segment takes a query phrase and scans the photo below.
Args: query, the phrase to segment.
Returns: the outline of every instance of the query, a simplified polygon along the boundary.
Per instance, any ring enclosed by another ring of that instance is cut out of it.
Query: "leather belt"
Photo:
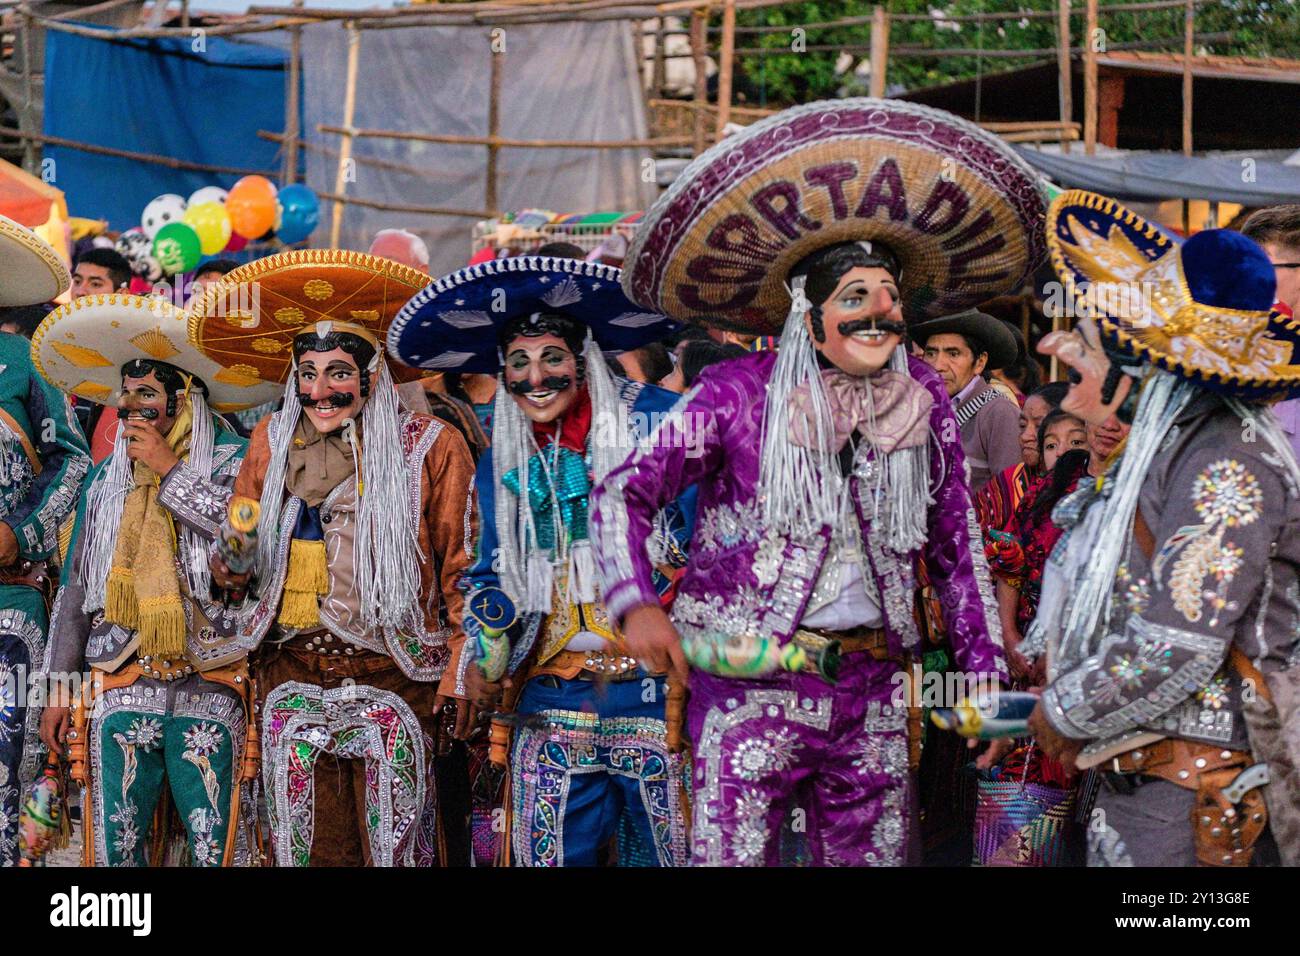
[[[1108,772],[1119,775],[1138,774],[1156,777],[1187,789],[1197,789],[1197,779],[1201,774],[1227,768],[1245,768],[1253,762],[1250,753],[1179,739],[1164,739],[1147,746],[1140,747],[1113,758]]]
[[[324,656],[352,656],[356,654],[359,648],[341,639],[337,638],[327,630],[321,629],[306,633],[299,633],[285,643]]]
[[[884,628],[859,627],[843,631],[833,631],[811,628],[798,628],[795,633],[812,635],[817,638],[837,642],[838,652],[841,657],[850,654],[869,652],[875,660],[889,660],[888,641]]]
[[[568,680],[576,679],[585,681],[604,680],[616,682],[637,679],[643,676],[639,663],[635,658],[603,651],[578,651],[562,650],[542,664],[535,666],[529,675],[529,679],[539,676],[553,676]]]

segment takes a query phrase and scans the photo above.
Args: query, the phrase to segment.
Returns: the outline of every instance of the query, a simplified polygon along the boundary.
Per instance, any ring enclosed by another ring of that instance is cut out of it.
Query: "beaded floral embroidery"
[[[1203,523],[1180,527],[1161,547],[1153,563],[1153,577],[1159,580],[1165,565],[1178,556],[1169,573],[1168,584],[1175,607],[1189,623],[1199,622],[1204,615],[1203,604],[1208,602],[1211,611],[1209,627],[1217,627],[1221,613],[1236,610],[1236,603],[1227,599],[1228,589],[1242,565],[1244,551],[1224,538],[1230,528],[1248,525],[1259,519],[1264,501],[1258,479],[1243,465],[1232,459],[1222,459],[1211,464],[1198,476],[1193,485],[1193,505]],[[1207,579],[1212,579],[1213,587],[1206,588]]]

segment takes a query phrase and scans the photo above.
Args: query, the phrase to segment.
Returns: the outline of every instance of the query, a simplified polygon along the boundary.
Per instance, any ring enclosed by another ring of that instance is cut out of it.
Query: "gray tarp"
[[[628,22],[560,23],[505,27],[505,58],[502,72],[500,134],[517,139],[608,140],[646,138],[647,123],[637,56]],[[413,27],[361,31],[354,127],[484,136],[488,129],[489,29]],[[499,153],[499,206],[506,211],[538,206],[562,213],[644,209],[657,193],[652,176],[642,177],[649,150],[511,149]],[[484,208],[485,147],[360,138],[355,141],[356,181],[347,183],[346,194],[380,202],[474,210]],[[337,151],[342,137],[318,132],[317,124],[342,125],[347,57],[346,33],[337,21],[303,28],[305,139]],[[386,212],[350,205],[345,210],[340,245],[364,250],[378,229],[400,226],[420,234],[429,244],[433,276],[464,266],[470,254],[473,219]],[[314,150],[307,150],[307,182],[315,191],[334,192],[337,158]],[[321,226],[313,237],[313,246],[327,245],[333,203],[322,201]],[[415,173],[366,164],[366,158],[416,168]],[[269,42],[288,45],[288,35],[276,33]]]
[[[1025,159],[1060,185],[1070,188],[1081,188],[1122,199],[1199,199],[1259,206],[1300,202],[1300,166],[1285,165],[1275,160],[1237,156],[1190,157],[1170,152],[1133,152],[1107,156],[1083,156],[1081,146],[1069,155],[1018,146],[1018,150]]]

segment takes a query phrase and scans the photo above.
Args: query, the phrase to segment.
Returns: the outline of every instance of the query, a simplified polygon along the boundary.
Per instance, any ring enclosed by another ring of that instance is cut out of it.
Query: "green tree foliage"
[[[738,27],[785,27],[775,32],[737,34],[737,49],[763,47],[774,52],[738,56],[737,99],[758,105],[781,106],[822,98],[864,94],[867,90],[871,15],[875,4],[869,0],[812,0],[806,2],[737,13]],[[979,13],[1056,10],[1057,0],[929,0],[888,0],[883,4],[892,15],[926,14],[924,21],[893,21],[890,32],[891,48],[1043,51],[1040,57],[1002,58],[974,56],[890,58],[888,78],[889,90],[937,84],[1055,59],[1056,27],[1055,18],[988,22],[952,22],[943,16]],[[1294,0],[1215,0],[1197,7],[1195,26],[1197,34],[1227,34],[1226,40],[1198,44],[1198,52],[1252,56],[1300,57],[1300,5]],[[1183,44],[1183,9],[1106,13],[1105,5],[1118,0],[1101,0],[1099,22],[1107,49],[1123,49],[1132,42],[1168,41],[1154,48],[1181,52]],[[1072,44],[1083,44],[1083,0],[1073,0]],[[861,23],[829,28],[808,28],[804,25],[860,18]]]

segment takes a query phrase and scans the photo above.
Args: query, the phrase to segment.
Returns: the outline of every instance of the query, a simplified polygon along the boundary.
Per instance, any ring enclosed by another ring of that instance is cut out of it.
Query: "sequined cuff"
[[[629,580],[619,583],[602,595],[602,600],[611,619],[620,622],[634,609],[645,606],[661,606],[657,593],[652,588],[647,592],[638,586],[637,582]]]

